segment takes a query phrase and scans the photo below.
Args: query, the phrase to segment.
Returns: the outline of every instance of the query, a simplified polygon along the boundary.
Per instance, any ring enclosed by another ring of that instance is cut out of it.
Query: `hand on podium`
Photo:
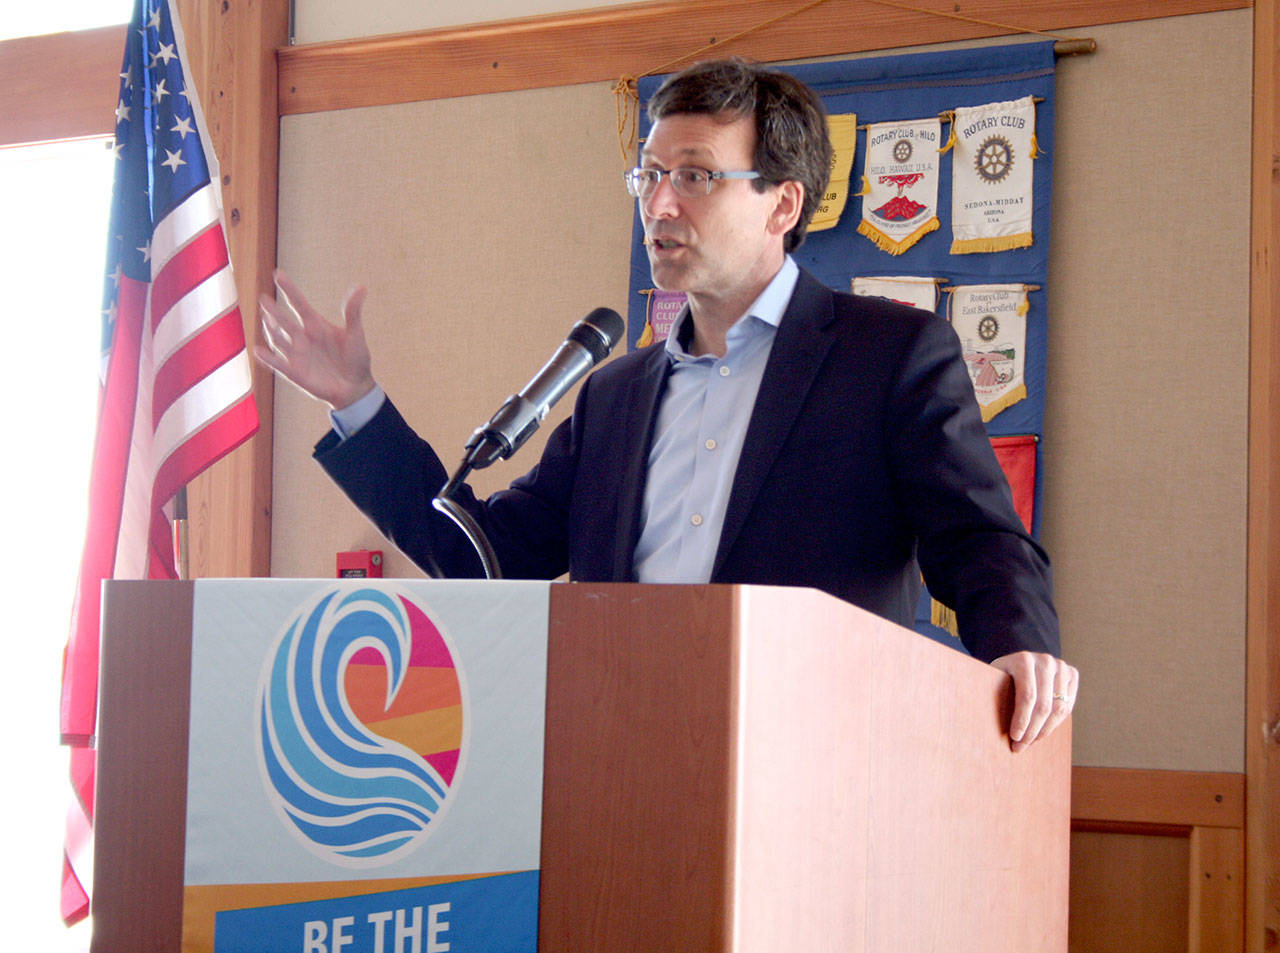
[[[365,296],[365,288],[359,285],[350,291],[343,302],[344,327],[331,322],[313,308],[290,278],[282,270],[276,270],[274,279],[281,295],[275,300],[263,294],[259,299],[262,325],[267,345],[256,344],[253,350],[257,359],[311,396],[326,402],[335,411],[347,407],[370,392],[376,384],[371,371],[371,358],[362,326],[361,309]]]
[[[1014,705],[1009,727],[1009,734],[1014,752],[1022,751],[1040,738],[1048,736],[1072,711],[1077,695],[1079,676],[1077,669],[1051,654],[1021,651],[997,658],[989,664],[1013,677]]]

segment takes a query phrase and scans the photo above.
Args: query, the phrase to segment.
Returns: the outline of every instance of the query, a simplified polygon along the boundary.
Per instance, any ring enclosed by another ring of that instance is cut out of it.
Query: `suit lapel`
[[[712,573],[712,581],[716,580],[725,559],[754,505],[759,491],[797,417],[831,342],[822,330],[834,316],[832,292],[802,269],[790,302],[779,326],[761,382],[735,475]]]
[[[625,450],[622,460],[617,502],[617,525],[615,535],[613,578],[624,581],[632,580],[634,551],[638,541],[651,438],[658,407],[670,364],[664,348],[655,344],[646,359],[643,370],[631,380],[624,405],[629,411],[623,415],[622,430],[617,444]]]

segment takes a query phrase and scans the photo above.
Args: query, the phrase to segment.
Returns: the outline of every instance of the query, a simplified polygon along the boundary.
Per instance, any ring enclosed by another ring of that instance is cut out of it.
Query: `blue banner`
[[[308,953],[438,953],[466,950],[470,953],[535,953],[539,873],[531,871],[366,895],[223,912],[216,914],[214,953],[276,953],[286,950]]]

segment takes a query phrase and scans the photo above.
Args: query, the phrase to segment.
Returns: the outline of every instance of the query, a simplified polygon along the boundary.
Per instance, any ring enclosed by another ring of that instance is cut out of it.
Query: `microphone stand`
[[[434,508],[448,517],[458,526],[471,542],[479,557],[487,580],[503,579],[495,551],[479,525],[470,514],[457,503],[453,495],[465,480],[472,468],[472,455],[470,453],[431,503]]]

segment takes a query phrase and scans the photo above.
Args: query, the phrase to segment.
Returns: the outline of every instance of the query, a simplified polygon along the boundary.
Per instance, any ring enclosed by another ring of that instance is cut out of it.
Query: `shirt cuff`
[[[345,440],[353,436],[374,417],[381,408],[386,399],[385,391],[376,383],[374,387],[364,396],[346,407],[330,411],[330,418],[333,429],[341,440]]]

